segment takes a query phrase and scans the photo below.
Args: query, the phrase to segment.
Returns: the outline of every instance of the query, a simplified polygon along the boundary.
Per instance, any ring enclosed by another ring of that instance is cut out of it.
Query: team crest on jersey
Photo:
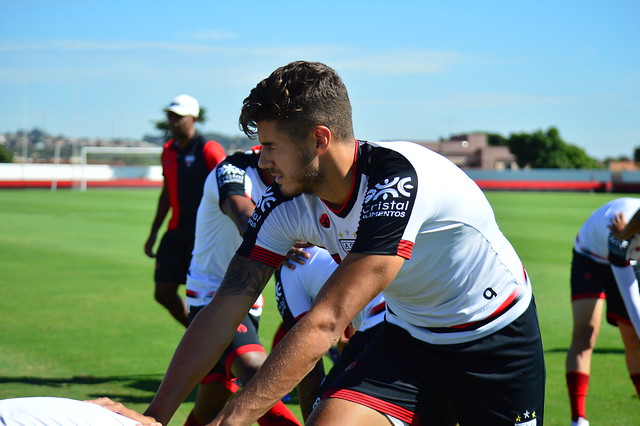
[[[320,216],[319,221],[320,225],[324,228],[330,228],[331,224],[329,216],[325,213],[324,213]]]
[[[187,155],[184,158],[185,165],[189,168],[195,161],[195,155],[191,154]]]
[[[216,172],[216,176],[218,180],[218,184],[221,186],[225,184],[234,183],[243,184],[244,182],[245,171],[236,166],[232,164],[223,164],[217,168]]]
[[[344,233],[342,232],[341,231],[338,235],[338,240],[343,250],[348,254],[351,250],[356,238],[356,234],[355,232],[351,233],[350,231],[346,231]]]

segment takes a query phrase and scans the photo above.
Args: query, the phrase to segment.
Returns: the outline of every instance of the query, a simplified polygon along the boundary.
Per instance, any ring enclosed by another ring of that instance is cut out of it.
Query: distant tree
[[[164,119],[153,122],[155,129],[161,132],[165,140],[171,137],[171,133],[167,119],[166,120],[166,116]],[[207,113],[206,107],[200,105],[200,111],[199,115],[197,119],[197,123],[204,124],[207,120],[206,112]]]
[[[508,139],[503,136],[499,134],[493,133],[485,133],[487,137],[487,139],[489,146],[508,146]]]
[[[640,146],[636,146],[634,149],[633,154],[633,158],[634,162],[639,163],[640,163]]]
[[[11,151],[6,148],[2,145],[0,145],[0,163],[12,163],[13,161],[13,155]]]
[[[529,166],[533,168],[599,168],[601,167],[596,160],[588,156],[582,148],[566,143],[561,137],[558,129],[554,127],[550,127],[547,131],[538,130],[531,134],[523,133],[511,134],[507,140],[507,144],[511,151],[516,156],[516,161],[519,167]]]

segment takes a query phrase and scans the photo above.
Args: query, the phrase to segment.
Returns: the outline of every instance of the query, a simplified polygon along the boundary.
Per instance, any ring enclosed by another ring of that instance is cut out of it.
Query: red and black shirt
[[[167,185],[172,210],[172,214],[167,229],[181,229],[194,234],[197,209],[202,197],[204,183],[209,173],[226,155],[223,148],[215,141],[208,141],[202,136],[198,134],[181,150],[177,141],[172,139],[165,143],[162,158],[163,175]]]

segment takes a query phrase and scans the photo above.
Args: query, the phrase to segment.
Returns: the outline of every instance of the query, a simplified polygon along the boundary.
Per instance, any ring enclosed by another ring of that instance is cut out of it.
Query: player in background
[[[202,195],[204,183],[209,173],[225,156],[224,150],[216,141],[208,141],[196,131],[196,123],[200,110],[198,101],[189,95],[179,95],[170,102],[165,109],[169,126],[173,137],[165,143],[161,157],[164,180],[151,230],[144,246],[144,251],[147,256],[156,259],[154,276],[155,286],[154,294],[156,301],[166,308],[175,319],[186,327],[189,323],[186,305],[178,293],[179,285],[185,283],[194,241],[196,214]],[[167,229],[155,254],[154,249],[158,232],[170,210],[171,214]]]
[[[413,142],[363,142],[354,139],[349,96],[338,74],[324,64],[298,61],[279,68],[256,86],[244,102],[239,121],[246,135],[257,135],[262,148],[259,165],[275,176],[275,183],[263,195],[252,216],[242,244],[231,261],[216,295],[189,327],[146,414],[166,423],[212,362],[219,359],[240,322],[296,240],[326,248],[339,265],[319,293],[313,305],[281,341],[242,392],[234,396],[211,425],[249,425],[302,380],[340,336],[354,317],[382,291],[387,305],[386,321],[352,367],[337,379],[310,416],[307,425],[378,425],[422,423],[431,424],[433,408],[448,407],[448,423],[470,426],[543,425],[545,371],[542,345],[531,285],[519,256],[499,229],[492,210],[481,190],[463,171],[443,157]]]
[[[230,155],[211,172],[204,185],[203,195],[198,209],[195,230],[195,243],[186,282],[186,295],[190,321],[211,300],[222,280],[228,264],[240,244],[249,219],[253,212],[256,201],[272,181],[272,177],[258,168],[260,146],[255,149]],[[231,343],[220,360],[200,383],[195,405],[185,424],[189,426],[204,425],[214,418],[238,388],[236,377],[243,384],[248,383],[267,356],[258,336],[258,327],[264,299],[260,294],[251,309],[238,327]],[[300,424],[284,403],[280,402],[257,421],[261,425],[276,425],[289,426]]]
[[[302,265],[298,265],[293,269],[282,266],[275,271],[275,291],[277,306],[283,320],[284,329],[288,331],[310,310],[317,295],[326,281],[338,265],[327,251],[321,248],[313,246],[304,250],[310,255]],[[301,410],[305,421],[310,414],[317,397],[321,394],[321,389],[325,389],[338,374],[346,368],[364,348],[366,344],[375,333],[384,320],[385,306],[383,295],[378,295],[353,319],[344,336],[344,341],[339,342],[340,350],[340,356],[325,379],[324,367],[322,359],[318,362],[314,368],[298,385],[298,394]]]
[[[619,198],[605,204],[593,212],[581,227],[574,241],[573,256],[571,272],[571,284],[573,327],[571,343],[566,356],[566,379],[570,401],[572,426],[588,426],[586,411],[586,400],[590,376],[592,354],[599,333],[602,314],[606,302],[606,317],[608,322],[619,329],[625,349],[625,357],[627,368],[638,395],[640,396],[640,296],[636,274],[630,265],[628,252],[634,252],[637,245],[634,239],[630,251],[626,239],[633,237],[637,213],[640,208],[640,198]],[[634,216],[630,225],[626,227],[624,218]],[[620,237],[622,241],[616,240],[613,235]]]

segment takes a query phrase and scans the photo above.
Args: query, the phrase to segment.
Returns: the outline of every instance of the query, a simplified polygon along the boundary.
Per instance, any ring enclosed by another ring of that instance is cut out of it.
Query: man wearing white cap
[[[183,94],[174,98],[166,107],[167,119],[173,137],[165,143],[162,155],[162,162],[164,181],[150,233],[144,246],[144,250],[148,257],[156,257],[155,274],[155,299],[169,311],[174,318],[186,327],[189,323],[185,301],[177,294],[179,285],[185,283],[194,243],[196,213],[202,196],[204,183],[209,173],[225,156],[224,150],[216,141],[208,141],[196,131],[196,124],[200,111],[198,100],[188,95]],[[155,254],[153,250],[157,238],[157,234],[170,209],[172,214],[166,231]]]

